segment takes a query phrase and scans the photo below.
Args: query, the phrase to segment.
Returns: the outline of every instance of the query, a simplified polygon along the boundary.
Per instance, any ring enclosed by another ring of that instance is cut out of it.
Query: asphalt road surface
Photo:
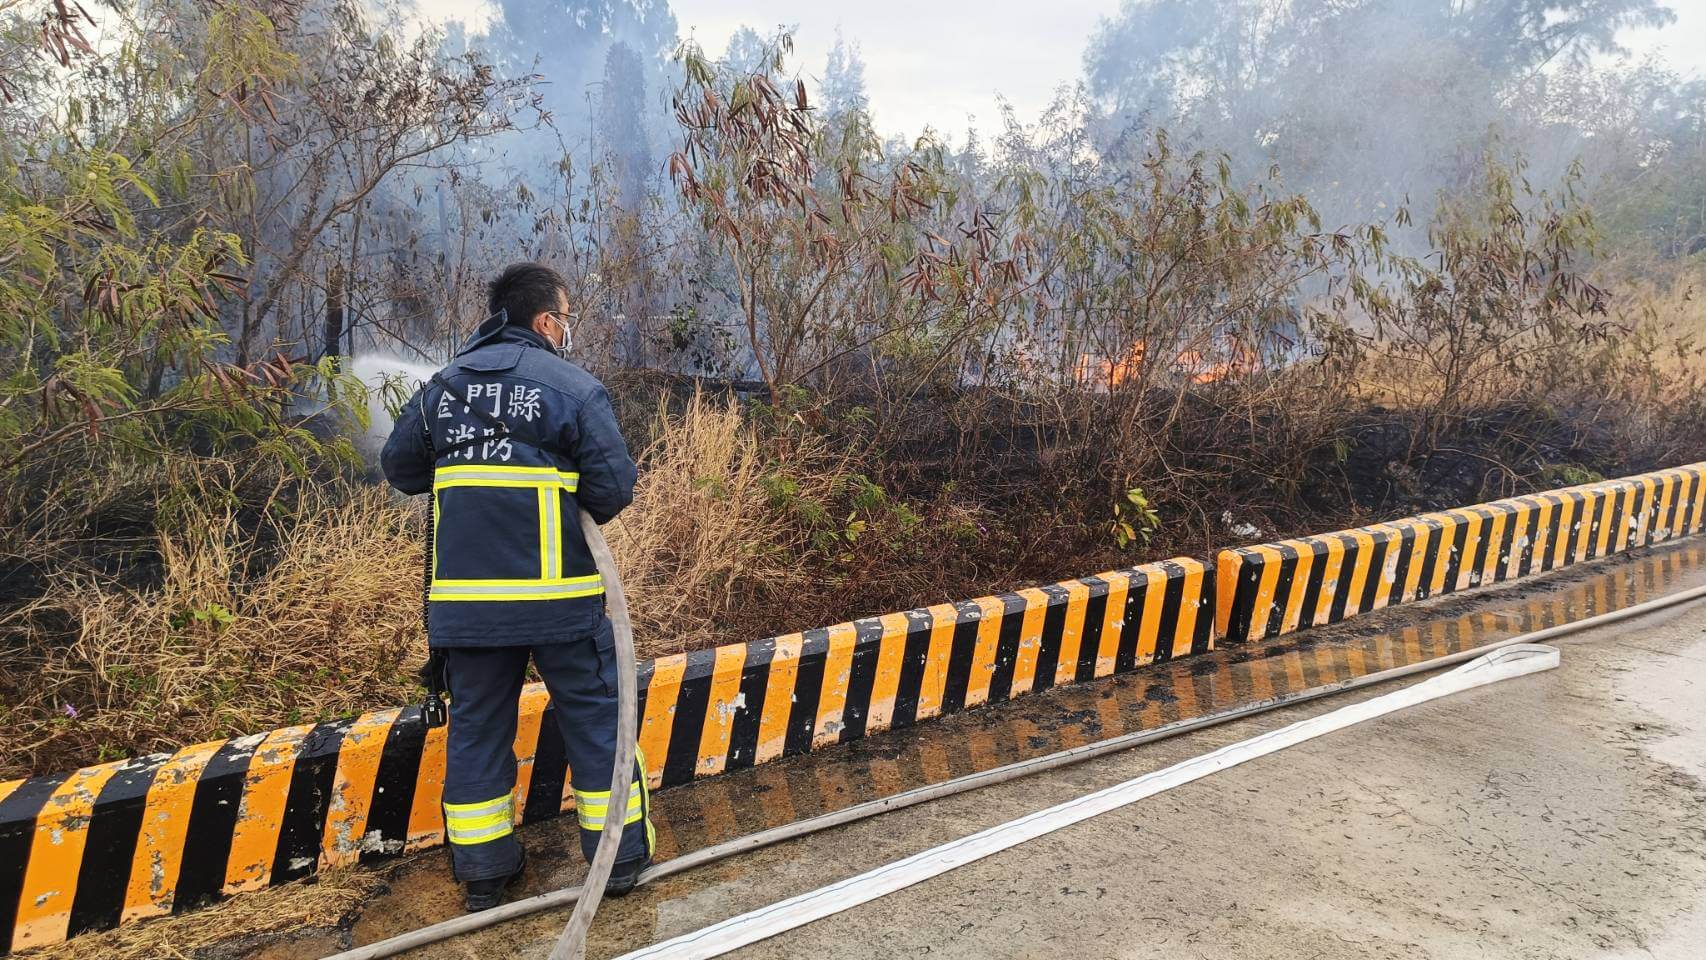
[[[753,958],[1005,957],[1206,958],[1700,958],[1706,955],[1706,606],[1585,634],[1563,643],[1562,669],[1462,694],[1293,748],[1052,835],[735,954]],[[1280,712],[978,793],[759,854],[717,874],[660,884],[653,906],[611,910],[600,946],[615,947],[616,922],[637,941],[673,935],[1237,740],[1345,701]]]

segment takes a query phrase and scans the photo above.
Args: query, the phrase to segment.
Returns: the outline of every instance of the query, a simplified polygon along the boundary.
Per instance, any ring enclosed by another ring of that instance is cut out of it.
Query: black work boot
[[[652,864],[652,857],[648,855],[644,857],[616,863],[613,867],[605,888],[605,895],[611,897],[623,897],[634,889],[642,872]]]
[[[498,906],[504,899],[505,891],[519,880],[525,868],[525,851],[523,850],[520,862],[514,871],[507,876],[470,881],[464,885],[465,901],[465,909],[470,913],[487,910]]]

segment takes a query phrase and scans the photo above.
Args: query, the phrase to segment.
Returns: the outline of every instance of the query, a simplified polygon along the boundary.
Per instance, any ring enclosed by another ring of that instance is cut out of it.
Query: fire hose
[[[1472,661],[1478,661],[1509,647],[1527,647],[1504,674],[1473,672],[1469,684],[1444,688],[1446,692],[1556,665],[1556,651],[1532,649],[1544,641],[1619,622],[1706,597],[1704,585],[1619,610],[1536,631],[1440,657],[1269,698],[933,784],[731,840],[657,864],[640,875],[639,886],[713,862],[886,813],[1294,705]],[[986,847],[981,856],[1013,844],[990,841],[993,830],[1026,830],[1034,818],[1050,817],[1076,823],[1062,809],[1081,803],[1104,803],[1117,791],[1126,791],[1125,803],[1167,778],[1182,783],[1225,767],[1224,749],[963,839],[869,873],[635,953],[628,957],[708,957],[827,914],[822,904],[840,902],[843,908],[863,902],[895,876],[911,876],[892,890],[935,874],[892,872],[932,858],[945,863],[957,856],[958,848]],[[575,904],[575,912],[551,958],[579,957],[564,949],[580,950],[609,872],[597,873],[605,848],[603,840],[585,886],[557,890],[450,920],[331,956],[325,960],[377,960],[542,911]],[[589,539],[609,590],[613,586],[612,617],[616,624],[627,740],[619,743],[618,754],[633,751],[633,656],[625,603],[606,546],[594,527]],[[1261,741],[1289,746],[1298,728],[1337,729],[1348,723],[1315,723],[1333,715],[1368,707],[1370,700],[1233,745],[1244,748]],[[1378,711],[1363,710],[1355,714],[1365,720],[1408,704],[1400,698]],[[861,885],[858,901],[849,898],[850,885]],[[774,917],[791,911],[791,920],[783,926]],[[607,816],[605,842],[615,835]],[[1250,749],[1250,757],[1273,751]]]
[[[605,587],[608,614],[612,622],[618,674],[618,717],[617,740],[611,780],[611,797],[606,811],[601,837],[582,888],[583,892],[552,953],[549,960],[583,960],[585,941],[619,849],[634,778],[637,734],[637,680],[632,625],[619,573],[601,529],[585,510],[580,511],[580,521],[584,538],[592,553]]]

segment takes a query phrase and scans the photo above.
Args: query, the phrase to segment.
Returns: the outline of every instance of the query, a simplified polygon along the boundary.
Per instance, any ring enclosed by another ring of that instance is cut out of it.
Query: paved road
[[[1294,748],[1067,830],[735,954],[747,958],[1029,957],[1138,958],[1699,958],[1706,955],[1706,607],[1696,607],[1567,639],[1560,670],[1456,696]],[[1344,703],[1276,713],[845,829],[669,881],[600,915],[599,953],[687,931],[1045,806]],[[518,948],[556,923],[508,933]],[[468,957],[478,949],[467,943],[439,955]]]

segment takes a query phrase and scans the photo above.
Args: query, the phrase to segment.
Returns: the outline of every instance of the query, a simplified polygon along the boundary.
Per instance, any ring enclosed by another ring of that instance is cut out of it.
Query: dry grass
[[[621,570],[634,622],[639,656],[643,658],[703,647],[716,640],[713,626],[755,592],[776,592],[802,584],[797,556],[809,538],[795,517],[778,500],[779,485],[786,477],[788,497],[808,503],[829,495],[835,471],[779,470],[734,402],[720,404],[696,393],[679,415],[660,407],[633,505],[606,529]],[[822,460],[813,450],[790,449],[789,464]]]
[[[113,930],[88,934],[55,946],[17,952],[16,956],[33,960],[68,960],[97,957],[107,960],[188,960],[211,948],[266,941],[275,936],[305,929],[330,929],[346,921],[353,911],[384,886],[383,876],[370,870],[344,868],[322,871],[310,882],[300,882],[240,895],[222,903],[218,909],[202,910],[140,923],[127,924]]]
[[[160,498],[167,524],[156,545],[162,574],[149,589],[128,589],[87,574],[69,575],[51,592],[0,614],[0,780],[405,703],[419,695],[413,675],[425,652],[419,617],[422,510],[381,488],[343,481],[312,488],[278,518],[258,525],[232,495],[229,477],[190,482]],[[832,452],[824,441],[762,434],[734,403],[695,395],[674,412],[662,405],[652,422],[634,505],[607,529],[627,583],[641,657],[663,655],[1060,574],[1106,561],[1087,541],[1080,553],[1064,553],[1078,515],[1022,533],[1012,516],[988,513],[991,498],[965,505],[945,494],[930,501],[921,491],[946,488],[940,472],[920,479],[913,496],[927,519],[910,518],[854,474],[849,454]],[[1657,436],[1680,419],[1706,423],[1677,398],[1636,402],[1620,393],[1600,400],[1617,417],[1620,435],[1655,434],[1646,444],[1666,463],[1692,456],[1696,438]],[[1415,365],[1386,360],[1365,366],[1362,398],[1393,401],[1403,416],[1403,399],[1428,386]],[[1192,504],[1214,480],[1208,474],[1180,479],[1172,502]],[[1637,357],[1624,360],[1612,380],[1678,383],[1655,369],[1641,376]],[[1678,291],[1659,313],[1681,325],[1699,305]],[[1084,485],[1065,472],[1049,479],[1061,504]],[[1004,490],[1000,484],[967,483],[968,488]],[[1161,476],[1153,463],[1142,476]]]
[[[1658,340],[1675,343],[1688,343],[1698,349],[1706,338],[1706,263],[1671,268],[1656,277],[1649,272],[1614,280],[1621,301],[1633,308],[1630,313],[1650,312]],[[1687,372],[1698,367],[1700,357],[1675,350],[1660,350],[1655,358],[1655,363],[1668,373]],[[1613,266],[1608,273],[1633,272],[1632,266]]]
[[[157,589],[127,590],[85,575],[11,613],[0,628],[24,639],[0,663],[0,726],[9,749],[0,758],[0,778],[154,751],[401,702],[410,695],[412,670],[425,650],[419,626],[420,526],[416,513],[380,489],[338,483],[318,490],[296,513],[310,520],[263,527],[276,563],[252,578],[243,571],[263,539],[240,532],[232,507],[192,496],[176,529],[189,532],[159,538],[165,580]]]

